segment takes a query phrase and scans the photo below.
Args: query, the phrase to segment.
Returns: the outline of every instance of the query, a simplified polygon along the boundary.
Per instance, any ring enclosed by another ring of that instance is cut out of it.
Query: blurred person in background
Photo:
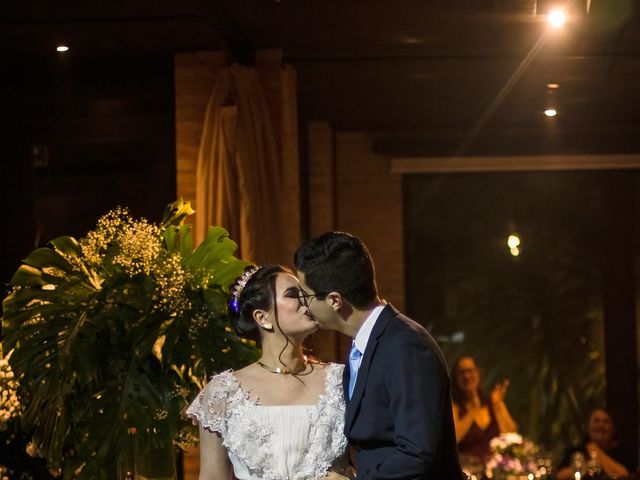
[[[504,400],[510,381],[505,380],[495,386],[489,395],[482,389],[480,373],[475,361],[471,356],[462,356],[455,362],[452,371],[452,388],[453,412],[457,444],[461,459],[461,463],[468,464],[484,463],[490,452],[490,440],[502,433],[517,432],[517,427],[507,408]]]
[[[577,453],[582,455],[584,459],[595,461],[604,474],[611,478],[626,477],[633,469],[631,457],[625,449],[619,445],[615,437],[615,426],[610,414],[605,409],[599,408],[593,410],[589,416],[587,426],[587,434],[582,443],[567,450],[558,466],[556,480],[574,480],[576,468],[572,464]]]

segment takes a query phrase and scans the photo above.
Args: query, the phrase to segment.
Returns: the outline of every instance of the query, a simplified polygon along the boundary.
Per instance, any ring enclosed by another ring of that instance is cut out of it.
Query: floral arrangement
[[[222,227],[209,227],[205,240],[194,250],[189,224],[183,224],[184,218],[194,212],[182,198],[168,206],[160,223],[133,218],[126,209],[118,208],[99,218],[96,228],[78,240],[70,236],[59,237],[28,255],[11,280],[12,289],[3,302],[3,345],[12,352],[9,363],[18,381],[22,410],[20,420],[23,430],[34,432],[32,449],[47,460],[49,468],[59,470],[64,478],[92,479],[115,478],[116,466],[131,455],[132,436],[140,450],[195,442],[195,428],[181,413],[213,373],[249,363],[257,357],[255,346],[234,336],[227,322],[228,287],[248,263],[233,257],[237,247]]]
[[[20,405],[17,392],[18,384],[7,358],[3,357],[1,345],[0,347],[0,430],[5,430],[9,421],[18,415],[20,410]]]
[[[516,433],[503,433],[498,436],[493,438],[490,442],[491,455],[486,464],[486,468],[485,473],[488,478],[496,478],[512,475],[516,476],[536,472],[538,468],[536,455],[537,456],[539,449],[534,443],[527,439]]]

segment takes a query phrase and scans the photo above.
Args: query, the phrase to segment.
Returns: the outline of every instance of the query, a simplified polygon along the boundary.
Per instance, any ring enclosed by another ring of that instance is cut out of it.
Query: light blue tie
[[[349,367],[350,373],[349,388],[348,392],[350,400],[352,397],[356,382],[358,370],[360,365],[362,354],[358,349],[354,341],[351,348],[349,355]]]

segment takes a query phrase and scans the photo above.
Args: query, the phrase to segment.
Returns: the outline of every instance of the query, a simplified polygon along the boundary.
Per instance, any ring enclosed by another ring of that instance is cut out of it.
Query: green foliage
[[[487,389],[506,378],[511,379],[506,403],[521,432],[543,447],[558,453],[566,447],[578,443],[589,411],[594,406],[603,404],[605,388],[601,259],[608,248],[602,220],[607,214],[603,206],[603,185],[600,177],[591,173],[574,172],[565,174],[533,173],[435,176],[413,177],[406,182],[409,190],[410,258],[412,262],[409,300],[414,299],[411,314],[432,328],[451,363],[461,355],[473,355],[482,371],[483,383]],[[520,256],[512,257],[505,241],[512,232],[521,237]]]
[[[455,324],[465,326],[466,339],[465,343],[447,345],[447,353],[453,358],[465,354],[472,354],[480,365],[485,367],[485,385],[491,386],[505,378],[511,379],[507,402],[522,432],[547,448],[558,450],[578,442],[582,434],[581,429],[590,408],[602,401],[605,387],[603,357],[591,340],[598,335],[592,329],[602,321],[598,300],[599,273],[591,266],[585,254],[554,232],[556,238],[548,243],[538,239],[547,248],[544,257],[533,252],[514,260],[504,255],[483,263],[459,290],[459,303],[453,316]]]
[[[65,478],[95,479],[112,477],[108,469],[127,454],[130,431],[136,430],[140,445],[158,446],[172,440],[179,444],[189,444],[194,438],[193,427],[180,413],[213,373],[251,362],[256,356],[255,347],[240,340],[232,334],[227,322],[227,288],[247,264],[233,256],[237,246],[221,227],[210,227],[204,241],[194,250],[189,226],[181,223],[194,210],[180,199],[167,207],[160,225],[132,219],[126,210],[117,209],[100,218],[96,228],[78,241],[70,237],[60,237],[31,253],[11,279],[12,290],[3,302],[3,344],[5,351],[14,350],[9,360],[24,392],[22,422],[25,428],[34,430],[34,442],[52,467],[60,467]]]

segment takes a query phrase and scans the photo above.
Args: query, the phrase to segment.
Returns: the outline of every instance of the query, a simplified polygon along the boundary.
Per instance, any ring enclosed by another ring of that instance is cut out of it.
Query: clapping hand
[[[502,383],[497,383],[493,389],[491,393],[491,400],[494,405],[497,404],[503,403],[509,384],[509,380],[505,379]]]

